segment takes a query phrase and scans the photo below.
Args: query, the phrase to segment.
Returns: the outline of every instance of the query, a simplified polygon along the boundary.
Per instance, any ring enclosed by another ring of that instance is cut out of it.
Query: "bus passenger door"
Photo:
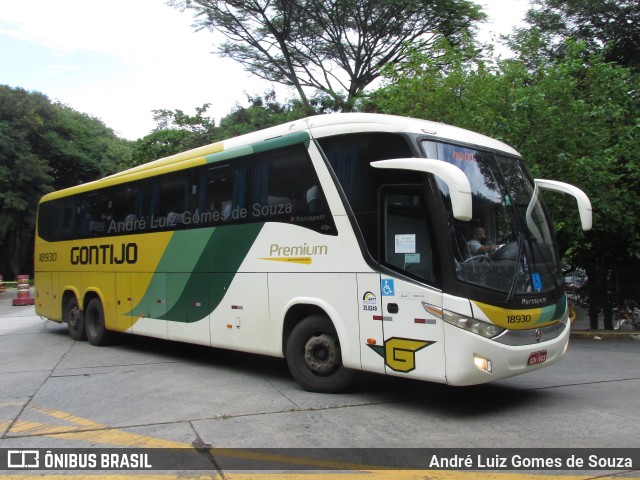
[[[426,285],[436,283],[437,279],[433,234],[421,187],[386,187],[381,190],[380,205],[381,216],[380,225],[381,249],[379,253],[381,263],[399,275],[383,272],[380,281],[385,367],[388,374],[441,382],[445,379],[444,332],[440,313],[442,306],[442,291]]]

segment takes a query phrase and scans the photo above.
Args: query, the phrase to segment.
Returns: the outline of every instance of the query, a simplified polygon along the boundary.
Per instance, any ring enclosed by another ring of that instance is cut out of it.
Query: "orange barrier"
[[[35,300],[31,297],[30,292],[29,275],[17,275],[17,298],[12,301],[13,306],[18,306],[33,305]]]

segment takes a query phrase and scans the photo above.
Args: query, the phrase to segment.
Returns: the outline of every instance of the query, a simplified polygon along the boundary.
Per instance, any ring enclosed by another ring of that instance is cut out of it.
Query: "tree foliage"
[[[153,118],[157,125],[154,131],[173,129],[179,129],[200,135],[207,135],[215,131],[215,120],[205,115],[207,110],[211,106],[210,103],[206,103],[199,107],[196,107],[196,111],[195,115],[190,115],[186,114],[180,109],[173,110],[159,109],[153,111]]]
[[[123,167],[129,168],[163,158],[188,149],[187,145],[193,145],[194,134],[185,130],[177,129],[156,129],[146,136],[135,141],[133,145],[133,149],[130,162]],[[195,137],[199,136],[196,133]]]
[[[262,95],[252,96],[248,94],[247,99],[249,106],[246,107],[238,105],[226,116],[220,121],[221,132],[224,138],[228,138],[292,121],[304,117],[310,112],[303,107],[301,103],[297,101],[291,101],[284,104],[277,101],[275,92],[271,90]]]
[[[31,273],[32,267],[33,235],[37,204],[41,196],[49,191],[96,179],[116,171],[119,162],[131,155],[129,143],[116,137],[113,132],[100,121],[61,104],[53,103],[43,94],[0,85],[0,252],[0,271],[7,279],[21,273]]]
[[[485,18],[479,7],[468,0],[343,0],[337,1],[315,0],[173,0],[174,6],[195,11],[196,28],[220,31],[228,40],[219,47],[218,53],[242,63],[247,71],[265,80],[294,87],[304,107],[311,111],[311,103],[305,89],[309,88],[326,96],[340,110],[349,111],[365,88],[378,78],[384,65],[404,61],[409,44],[427,51],[440,38],[446,38],[455,43],[460,36],[471,32],[474,22]]]
[[[195,108],[195,115],[189,115],[179,109],[172,110],[164,109],[153,110],[153,118],[157,125],[155,129],[148,135],[135,141],[130,161],[125,167],[131,167],[169,156],[173,154],[195,148],[215,142],[219,139],[219,129],[216,125],[214,119],[205,115],[210,106],[209,102]]]
[[[194,148],[297,119],[304,116],[309,112],[298,102],[280,103],[276,98],[276,93],[272,90],[261,95],[247,96],[248,106],[236,105],[231,112],[221,119],[220,126],[216,126],[214,120],[204,115],[210,104],[196,108],[196,114],[191,116],[178,109],[174,110],[154,110],[154,120],[158,123],[153,132],[135,142],[129,166],[138,165]]]
[[[28,261],[29,249],[25,248],[32,238],[36,205],[40,196],[50,190],[53,179],[48,173],[48,163],[33,149],[33,142],[39,140],[39,132],[44,121],[50,113],[48,100],[45,96],[38,94],[31,95],[22,90],[13,90],[5,86],[0,86],[0,248],[3,254],[0,258],[0,268],[5,277],[16,275],[19,269]]]
[[[39,141],[33,144],[40,156],[47,161],[49,168],[49,173],[54,179],[53,187],[59,189],[94,180],[118,171],[131,155],[131,150],[129,142],[118,138],[110,128],[106,127],[102,121],[64,105],[56,103],[52,105],[52,114],[44,125],[39,136]]]
[[[531,0],[533,7],[526,15],[526,21],[540,32],[545,39],[543,47],[547,53],[558,56],[563,54],[566,40],[571,38],[583,42],[591,52],[603,52],[605,59],[640,71],[640,10],[637,0]],[[528,34],[529,28],[520,33]]]

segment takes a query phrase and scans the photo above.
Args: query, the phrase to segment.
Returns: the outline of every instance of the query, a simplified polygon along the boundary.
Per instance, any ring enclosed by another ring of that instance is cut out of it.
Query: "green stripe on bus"
[[[253,153],[259,153],[298,144],[304,144],[307,148],[311,139],[307,132],[298,132],[258,142],[248,145],[237,147],[211,154],[205,156],[206,162],[211,163],[219,162],[243,156],[249,155]]]
[[[566,309],[566,295],[563,295],[557,303],[553,305],[546,306],[541,309],[541,313],[539,318],[536,322],[537,324],[560,320],[564,314]]]
[[[251,145],[255,153],[259,153],[275,149],[303,143],[307,148],[311,137],[306,131],[303,131],[290,134],[260,142],[255,143]]]
[[[154,275],[142,299],[130,314],[136,316],[150,316],[157,319],[189,323],[203,319],[219,305],[239,268],[262,228],[263,223],[255,223],[175,232],[166,249]]]
[[[207,163],[212,163],[219,162],[243,156],[249,155],[253,153],[253,149],[249,146],[242,146],[219,152],[215,153],[205,156]]]

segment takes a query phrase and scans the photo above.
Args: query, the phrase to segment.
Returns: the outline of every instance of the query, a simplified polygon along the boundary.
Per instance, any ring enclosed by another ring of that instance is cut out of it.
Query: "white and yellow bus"
[[[570,327],[553,229],[539,192],[545,188],[575,196],[584,230],[591,228],[591,206],[584,192],[568,184],[530,178],[519,154],[509,146],[476,133],[424,120],[372,114],[333,114],[307,118],[171,156],[90,183],[45,195],[39,205],[35,251],[36,312],[56,322],[67,322],[71,337],[101,346],[121,332],[286,358],[291,374],[306,390],[337,392],[360,370],[456,385],[469,385],[492,381],[535,370],[559,360],[567,348]]]

